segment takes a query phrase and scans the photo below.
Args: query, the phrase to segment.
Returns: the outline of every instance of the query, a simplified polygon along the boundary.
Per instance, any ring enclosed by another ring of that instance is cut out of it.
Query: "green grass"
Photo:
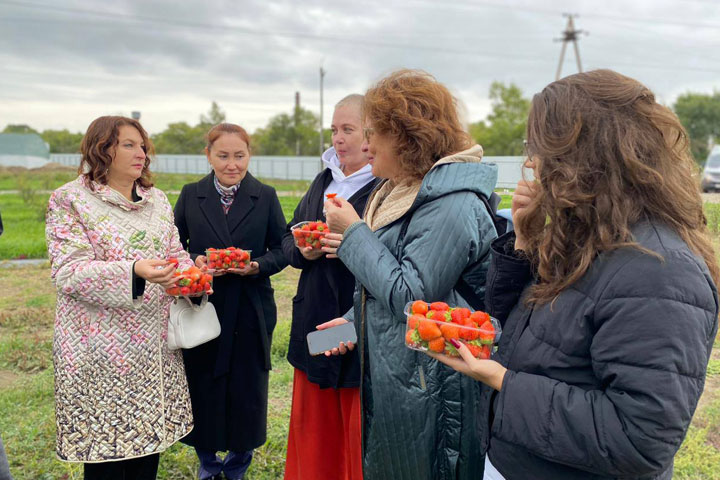
[[[51,363],[51,339],[53,324],[55,294],[49,281],[49,270],[46,266],[0,270],[0,290],[7,294],[0,297],[0,428],[10,464],[11,472],[16,480],[82,479],[82,465],[64,463],[55,459],[54,391]],[[270,374],[268,418],[268,438],[266,444],[257,449],[246,479],[251,480],[275,480],[283,476],[289,417],[293,369],[285,359],[289,337],[291,317],[291,299],[295,293],[299,271],[288,268],[272,278],[278,309],[278,323],[273,337],[272,350],[273,369]],[[178,443],[162,454],[158,478],[165,480],[194,480],[197,469],[197,462],[193,449]]]
[[[21,193],[16,194],[0,194],[0,211],[4,226],[4,232],[0,238],[0,260],[23,258],[47,258],[44,218],[49,194],[36,193],[24,199]],[[293,215],[294,210],[301,198],[296,196],[282,196],[279,197],[286,221],[290,221]],[[171,193],[167,196],[173,207],[177,200],[178,194]]]

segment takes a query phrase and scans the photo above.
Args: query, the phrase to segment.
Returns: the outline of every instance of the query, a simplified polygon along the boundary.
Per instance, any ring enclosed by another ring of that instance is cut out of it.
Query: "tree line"
[[[469,131],[474,140],[483,146],[486,156],[523,155],[523,142],[530,102],[517,85],[493,82],[488,95],[492,102],[492,109],[487,119],[469,124]],[[318,155],[319,147],[318,129],[319,121],[318,115],[301,107],[296,107],[293,111],[276,115],[270,119],[266,126],[255,130],[251,135],[252,150],[255,155]],[[689,92],[680,96],[672,107],[689,133],[692,154],[698,163],[703,164],[709,152],[709,144],[720,136],[720,92],[705,94]],[[205,135],[212,125],[226,121],[226,113],[213,101],[207,114],[200,115],[198,123],[193,125],[183,121],[170,123],[164,131],[151,135],[157,154],[202,154],[205,146]],[[27,125],[6,125],[2,133],[37,133],[48,143],[51,153],[78,153],[83,134],[62,130],[46,130],[39,132]],[[324,128],[323,135],[324,146],[330,145],[330,130]]]

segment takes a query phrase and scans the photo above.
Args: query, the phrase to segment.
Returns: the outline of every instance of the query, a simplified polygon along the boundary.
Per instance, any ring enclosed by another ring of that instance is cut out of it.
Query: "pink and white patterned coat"
[[[164,193],[157,189],[137,187],[139,202],[130,202],[116,191],[104,185],[93,183],[94,191],[88,188],[82,176],[56,190],[50,197],[46,221],[46,237],[51,266],[51,277],[58,290],[53,350],[54,362],[58,458],[73,462],[97,462],[132,458],[161,452],[191,431],[193,423],[191,406],[181,352],[168,350],[166,341],[169,310],[172,298],[165,294],[162,286],[147,282],[143,297],[132,299],[132,268],[134,261],[142,259],[178,257],[182,269],[193,264],[179,241],[171,207]]]

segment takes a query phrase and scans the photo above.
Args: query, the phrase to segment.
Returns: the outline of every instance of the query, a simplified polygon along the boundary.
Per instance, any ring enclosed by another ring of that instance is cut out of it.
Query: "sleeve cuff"
[[[140,277],[135,273],[135,269],[134,267],[136,262],[133,262],[132,269],[132,296],[133,300],[140,298],[144,295],[146,284],[146,280]]]

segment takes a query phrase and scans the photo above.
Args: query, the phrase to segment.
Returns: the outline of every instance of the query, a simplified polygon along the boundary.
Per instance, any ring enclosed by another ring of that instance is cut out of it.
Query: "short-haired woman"
[[[296,247],[289,227],[301,221],[324,220],[324,202],[327,194],[335,194],[346,199],[360,215],[363,211],[369,195],[376,183],[363,147],[364,143],[361,116],[363,95],[353,94],[342,98],[335,107],[331,125],[333,145],[321,156],[326,168],[319,173],[298,205],[283,240],[283,250],[291,265],[302,271],[293,303],[293,318],[287,360],[295,367],[292,404],[285,471],[285,480],[300,480],[314,478],[335,478],[347,480],[362,479],[360,437],[359,360],[356,352],[340,357],[311,356],[308,349],[307,334],[316,330],[317,325],[342,315],[352,307],[355,280],[352,274],[334,254],[335,248],[314,249],[310,247]],[[324,239],[342,240],[341,234],[328,234]]]
[[[136,120],[115,115],[97,118],[88,128],[81,145],[82,159],[78,178],[54,191],[49,200],[46,223],[46,234],[52,279],[58,290],[53,348],[58,456],[63,461],[84,463],[85,479],[155,479],[158,466],[158,454],[191,431],[193,423],[187,384],[181,354],[167,349],[167,325],[171,299],[163,290],[173,284],[174,264],[167,260],[173,257],[178,260],[180,268],[192,266],[192,262],[180,243],[171,208],[165,195],[152,186],[149,168],[152,146],[146,132]]]

